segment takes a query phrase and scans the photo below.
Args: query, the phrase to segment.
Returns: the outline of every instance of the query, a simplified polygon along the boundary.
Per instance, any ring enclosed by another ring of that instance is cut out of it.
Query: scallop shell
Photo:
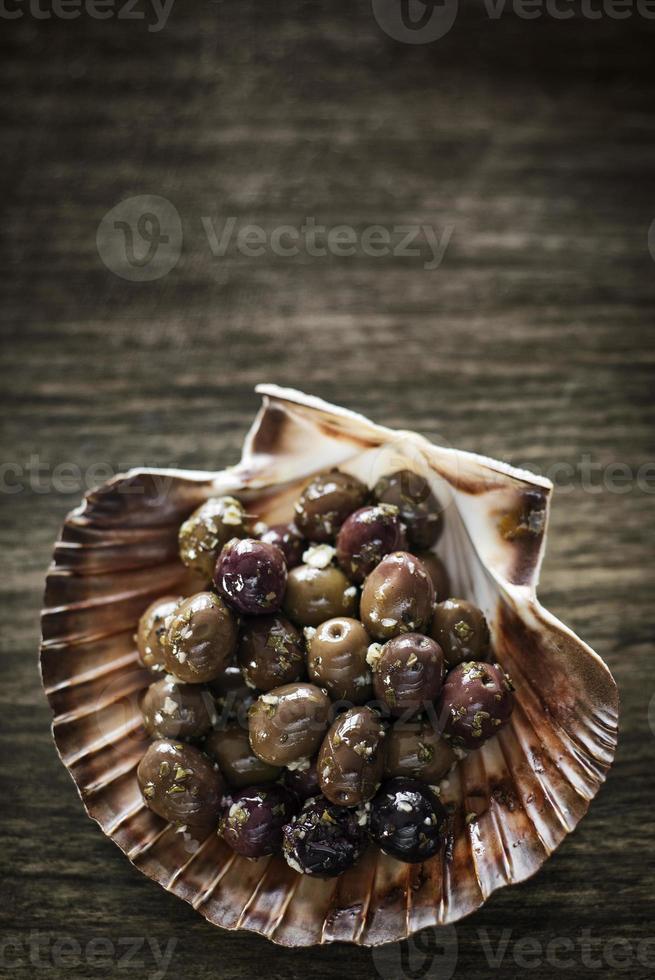
[[[48,576],[42,622],[41,670],[46,693],[54,714],[53,735],[61,758],[76,783],[85,808],[137,868],[223,928],[251,930],[285,946],[305,946],[342,940],[368,946],[405,938],[424,927],[454,922],[478,908],[494,890],[532,876],[583,816],[611,766],[617,741],[618,693],[611,674],[599,656],[537,602],[535,591],[543,553],[552,485],[547,480],[480,456],[434,445],[415,433],[382,428],[361,416],[297,392],[262,385],[263,404],[246,439],[240,465],[218,473],[136,469],[91,492],[65,522]],[[296,874],[278,857],[249,861],[233,854],[215,834],[199,842],[171,827],[144,806],[136,781],[136,767],[145,748],[137,697],[150,678],[138,665],[133,635],[139,615],[157,596],[198,589],[177,558],[177,530],[182,520],[210,494],[236,493],[268,523],[288,519],[300,487],[313,472],[336,464],[372,484],[381,473],[407,466],[427,476],[446,509],[445,531],[437,549],[449,568],[455,593],[474,600],[488,616],[497,657],[516,684],[516,707],[510,724],[480,750],[465,756],[441,786],[442,800],[454,806],[452,837],[444,852],[421,865],[404,865],[371,847],[357,866],[336,880],[318,880]]]

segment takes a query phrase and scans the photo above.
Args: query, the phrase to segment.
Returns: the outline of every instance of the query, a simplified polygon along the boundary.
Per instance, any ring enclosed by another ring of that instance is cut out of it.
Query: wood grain
[[[176,942],[168,976],[246,978],[263,972],[273,977],[408,976],[397,947],[378,954],[338,947],[292,954],[246,934],[223,934],[136,873],[84,815],[71,782],[56,758],[35,666],[43,575],[60,522],[87,486],[128,465],[172,465],[214,469],[234,461],[258,401],[252,386],[261,379],[301,387],[386,422],[552,474],[554,463],[574,466],[574,478],[559,476],[541,592],[544,603],[602,654],[620,685],[623,708],[618,760],[587,818],[534,880],[499,894],[447,938],[449,960],[437,951],[423,976],[525,976],[521,942],[540,943],[531,977],[592,975],[597,957],[608,974],[640,979],[653,974],[652,809],[648,796],[653,766],[652,550],[655,267],[646,242],[655,211],[652,52],[654,24],[641,18],[562,21],[488,17],[469,4],[445,39],[426,47],[395,44],[378,29],[367,3],[333,3],[224,3],[174,9],[166,29],[151,35],[139,21],[38,21],[29,16],[2,25],[5,132],[3,155],[3,462],[3,609],[2,762],[2,972],[33,977],[37,938],[50,977],[126,976],[129,936]],[[235,249],[215,260],[202,230],[202,216],[274,227],[314,218],[325,225],[453,224],[452,239],[440,268],[430,273],[417,258],[241,256]],[[126,283],[103,266],[95,247],[96,228],[103,215],[125,196],[160,193],[174,203],[184,222],[184,250],[175,270],[153,283]],[[153,975],[157,967],[147,940],[131,963],[138,976]],[[86,944],[98,937],[113,944],[104,966],[91,965]],[[54,966],[51,941],[75,940],[83,951]],[[553,938],[571,942],[559,967],[545,949]],[[630,468],[625,485],[609,478],[614,461]],[[588,460],[597,469],[591,481],[581,471]]]

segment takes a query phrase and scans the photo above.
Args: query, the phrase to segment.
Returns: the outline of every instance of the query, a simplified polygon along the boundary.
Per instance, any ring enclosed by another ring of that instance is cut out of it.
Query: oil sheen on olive
[[[449,574],[441,558],[435,553],[431,551],[417,551],[416,556],[422,561],[432,580],[435,591],[436,600],[440,602],[448,598],[451,594],[451,586]]]
[[[376,697],[386,705],[393,716],[414,714],[427,709],[440,693],[444,674],[444,661],[443,652],[438,644],[427,636],[416,633],[407,633],[392,638],[382,646],[378,656],[368,655],[373,664],[373,680]]]
[[[422,720],[399,721],[388,731],[385,741],[385,777],[404,776],[419,779],[429,784],[435,784],[448,773],[456,761],[456,756],[452,748],[437,730],[438,726],[435,712],[434,723],[427,718]]]
[[[416,779],[397,777],[386,782],[371,803],[370,834],[384,852],[405,863],[418,863],[426,860],[439,851],[443,842],[447,825],[447,813],[438,798],[428,785]]]
[[[385,640],[404,632],[422,632],[431,620],[435,596],[432,581],[423,563],[415,556],[406,552],[395,552],[382,559],[365,581],[360,602],[360,618],[370,635],[377,640]]]
[[[179,548],[181,560],[184,564],[204,577],[207,581],[211,580],[216,560],[223,546],[232,538],[245,536],[247,519],[243,506],[236,498],[229,496],[208,499],[181,525],[179,533]]]
[[[252,749],[259,758],[272,765],[283,766],[312,757],[318,749],[328,728],[331,703],[326,693],[312,684],[301,682],[282,686],[260,696],[249,711],[249,736]]]
[[[143,666],[153,671],[161,671],[165,669],[165,662],[163,644],[163,638],[166,630],[165,623],[183,597],[165,596],[150,604],[139,620],[136,638],[139,660]]]
[[[237,638],[237,620],[221,598],[210,592],[200,592],[182,601],[168,621],[164,641],[165,666],[168,672],[189,683],[202,683],[212,680],[224,672],[236,650]]]
[[[314,760],[302,768],[288,769],[284,769],[284,784],[297,795],[299,799],[303,801],[309,798],[320,794],[320,787],[318,781],[318,775],[317,771],[316,760]]]
[[[242,615],[263,615],[273,613],[279,609],[284,595],[287,578],[287,570],[283,552],[275,545],[251,538],[229,540],[218,557],[214,572],[215,587],[228,605]]]
[[[247,730],[237,721],[227,723],[224,727],[211,732],[204,741],[204,751],[218,763],[221,772],[232,787],[242,787],[275,781],[282,774],[282,769],[268,764],[260,760],[251,749]]]
[[[258,690],[267,691],[284,684],[302,679],[305,674],[305,658],[303,637],[295,626],[282,615],[276,615],[254,617],[244,620],[241,626],[238,649],[238,662],[247,683]]]
[[[484,615],[480,609],[468,601],[460,599],[449,599],[437,604],[434,611],[429,634],[440,644],[443,649],[448,669],[466,661],[478,660],[486,660],[490,652],[490,637],[488,625]]]
[[[283,854],[290,867],[297,872],[311,876],[328,878],[337,876],[353,866],[362,853],[366,844],[367,815],[365,811],[336,806],[321,796],[307,800],[299,815],[283,827]]]
[[[302,556],[307,547],[307,542],[292,522],[291,524],[278,524],[268,527],[259,534],[259,539],[266,543],[276,545],[283,552],[288,570],[302,564]]]
[[[360,621],[349,617],[337,617],[322,623],[308,641],[307,667],[310,679],[320,686],[326,688],[332,698],[359,704],[371,699],[373,692],[372,679],[366,658],[371,639]]]
[[[321,746],[317,764],[319,782],[323,795],[334,804],[341,806],[357,806],[371,799],[380,785],[384,763],[383,745],[385,734],[378,714],[370,706],[352,707],[338,717],[331,726]]]
[[[316,627],[326,620],[341,616],[353,617],[356,613],[357,605],[357,589],[349,581],[340,569],[333,566],[319,568],[304,564],[294,569],[289,573],[283,609],[286,615],[297,625]]]
[[[452,669],[446,677],[438,705],[440,719],[444,719],[444,734],[452,740],[454,744],[467,749],[476,749],[508,723],[514,707],[513,687],[509,678],[498,664],[488,664],[484,662],[465,662]]]
[[[150,685],[142,698],[141,707],[145,729],[150,736],[176,739],[193,738],[204,735],[211,727],[217,716],[214,701],[207,687],[200,685],[181,683],[169,674],[158,681]]]
[[[373,496],[379,502],[391,504],[398,507],[401,519],[406,527],[408,541],[414,549],[429,549],[438,541],[443,529],[443,521],[441,505],[432,492],[425,478],[409,470],[401,470],[383,477],[375,485]]]
[[[298,807],[297,798],[283,786],[274,785],[263,787],[252,786],[237,792],[228,797],[226,810],[220,822],[218,832],[226,842],[236,853],[251,859],[262,857],[279,851],[282,843],[282,828],[292,818]]]
[[[402,549],[405,543],[405,533],[399,517],[398,508],[388,504],[378,504],[361,508],[349,516],[342,525],[338,533],[336,547],[339,566],[352,581],[360,584],[386,554]]]
[[[355,477],[334,469],[316,475],[305,488],[295,506],[295,524],[306,539],[315,542],[333,542],[338,531],[344,521],[351,513],[364,505],[368,496],[368,491],[365,485]]]
[[[200,750],[186,743],[160,739],[150,744],[137,768],[137,780],[147,806],[164,819],[179,825],[206,826],[216,822],[220,811],[225,784],[220,772]]]

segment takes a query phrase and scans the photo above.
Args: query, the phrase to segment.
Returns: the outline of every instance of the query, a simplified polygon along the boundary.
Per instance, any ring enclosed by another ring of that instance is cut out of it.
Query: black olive
[[[398,777],[386,782],[371,803],[370,834],[384,852],[406,863],[417,863],[428,859],[440,849],[444,836],[447,823],[447,814],[442,804],[428,785],[417,779]]]
[[[401,470],[383,477],[377,483],[373,491],[373,496],[377,501],[394,505],[399,508],[401,520],[405,524],[409,541],[412,547],[419,549],[429,549],[438,541],[443,529],[443,518],[441,505],[432,492],[426,478],[407,470]]]
[[[232,540],[225,545],[217,560],[214,573],[214,581],[216,589],[226,602],[238,612],[245,615],[260,615],[273,613],[279,609],[283,599],[287,580],[287,570],[283,552],[275,545],[249,538]]]
[[[386,504],[379,504],[361,508],[350,515],[342,525],[338,533],[336,546],[338,563],[346,575],[359,585],[387,553],[404,549],[405,545],[405,536],[396,507]]]
[[[476,749],[508,723],[514,707],[513,687],[509,678],[498,664],[489,664],[482,662],[467,662],[457,666],[447,674],[438,703],[439,718],[445,719],[444,732],[456,745],[469,749]]]
[[[303,554],[307,547],[307,543],[293,523],[289,524],[278,524],[267,527],[259,533],[259,539],[263,542],[277,546],[284,554],[287,567],[289,570],[301,564]]]
[[[298,816],[283,828],[283,854],[290,867],[300,873],[327,878],[340,875],[355,863],[366,845],[366,826],[368,822],[368,813],[363,807],[358,810],[336,806],[320,796],[309,799]]]

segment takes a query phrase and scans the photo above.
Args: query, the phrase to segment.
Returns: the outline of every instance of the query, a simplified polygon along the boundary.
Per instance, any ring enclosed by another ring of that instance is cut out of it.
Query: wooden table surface
[[[655,713],[653,674],[653,432],[655,268],[647,237],[655,213],[652,49],[655,23],[643,17],[528,21],[509,12],[491,20],[480,6],[463,6],[449,34],[432,44],[399,44],[379,29],[368,2],[177,4],[162,31],[148,31],[148,20],[38,19],[24,5],[21,18],[3,23],[2,89],[7,119],[3,152],[3,520],[1,737],[2,977],[161,976],[199,978],[485,977],[652,976],[655,971],[652,798]],[[558,483],[540,592],[543,602],[593,646],[610,665],[622,692],[619,757],[588,816],[533,880],[495,895],[480,912],[441,935],[442,946],[421,942],[377,952],[338,946],[297,952],[276,948],[256,936],[222,932],[136,872],[84,814],[71,781],[56,757],[37,671],[38,620],[44,576],[61,521],[87,487],[132,464],[216,468],[234,462],[258,401],[252,387],[261,379],[302,388],[395,425],[550,474]],[[227,218],[271,231],[282,225],[350,225],[358,237],[370,226],[426,225],[451,234],[440,267],[427,270],[428,246],[421,255],[280,255],[268,243],[257,256],[231,242],[224,257],[213,255],[204,228],[222,229]],[[121,199],[145,193],[169,200],[181,218],[183,246],[175,269],[153,281],[131,282],[104,265],[95,242],[99,221]],[[172,956],[158,969],[156,955],[163,948]]]

